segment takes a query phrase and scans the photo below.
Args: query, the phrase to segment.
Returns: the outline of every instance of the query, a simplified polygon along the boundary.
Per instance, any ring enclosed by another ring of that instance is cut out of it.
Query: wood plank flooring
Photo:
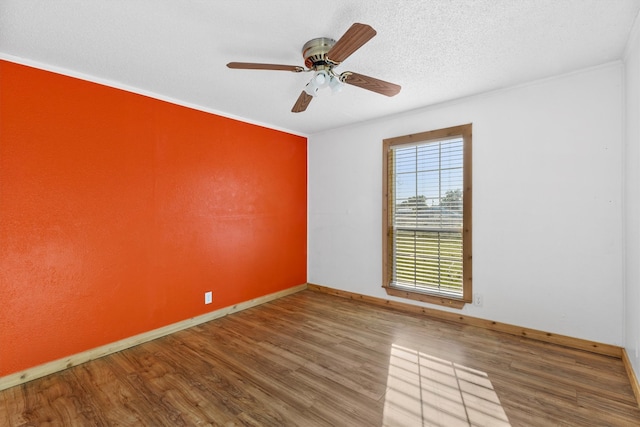
[[[621,360],[468,326],[444,322],[307,290],[266,304],[221,318],[55,374],[0,392],[0,426],[431,426],[640,426],[640,413]]]

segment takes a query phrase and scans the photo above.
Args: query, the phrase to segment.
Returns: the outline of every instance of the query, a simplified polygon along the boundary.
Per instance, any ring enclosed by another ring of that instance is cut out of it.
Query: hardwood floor
[[[266,304],[237,313],[0,392],[0,425],[5,426],[329,426],[472,426],[640,426],[640,413],[621,360],[468,326],[434,320],[307,290]]]

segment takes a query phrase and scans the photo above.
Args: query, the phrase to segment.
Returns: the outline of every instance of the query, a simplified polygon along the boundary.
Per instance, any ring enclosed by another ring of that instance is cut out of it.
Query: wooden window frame
[[[389,295],[456,308],[461,308],[468,303],[472,303],[472,160],[472,124],[463,125],[386,139],[383,140],[383,246],[383,286]],[[393,265],[389,255],[393,253],[393,227],[391,215],[394,198],[390,191],[389,153],[392,147],[397,145],[416,144],[456,137],[463,137],[463,220],[462,237],[463,241],[462,258],[463,266],[462,297],[458,298],[440,295],[436,293],[429,293],[397,288],[391,285],[393,274]]]

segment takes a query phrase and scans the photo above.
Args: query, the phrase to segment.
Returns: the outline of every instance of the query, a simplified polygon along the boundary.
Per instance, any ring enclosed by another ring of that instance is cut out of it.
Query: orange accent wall
[[[136,94],[0,60],[0,377],[243,301],[306,283],[306,206],[307,146],[305,138],[190,109]],[[214,291],[214,304],[204,305],[204,291]]]

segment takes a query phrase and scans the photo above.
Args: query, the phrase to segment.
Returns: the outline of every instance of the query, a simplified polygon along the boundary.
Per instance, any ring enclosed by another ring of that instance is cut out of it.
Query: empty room
[[[298,0],[79,1],[1,0],[0,5],[0,426],[638,426],[640,417],[640,0]]]

